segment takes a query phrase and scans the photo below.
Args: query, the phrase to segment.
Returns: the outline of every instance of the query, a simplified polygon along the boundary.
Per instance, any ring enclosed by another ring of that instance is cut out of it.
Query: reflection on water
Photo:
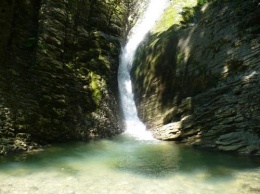
[[[83,193],[143,193],[198,194],[211,194],[224,193],[228,194],[253,193],[260,193],[260,163],[259,158],[254,158],[230,155],[221,153],[197,150],[176,145],[170,142],[150,141],[139,141],[126,136],[122,135],[115,138],[85,143],[72,143],[48,148],[45,152],[34,153],[27,155],[14,156],[0,160],[0,194],[25,193]]]

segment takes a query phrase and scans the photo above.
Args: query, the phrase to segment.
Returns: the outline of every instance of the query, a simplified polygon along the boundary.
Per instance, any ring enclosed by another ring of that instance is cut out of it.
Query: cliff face
[[[233,151],[238,153],[260,155],[260,78],[259,74],[260,66],[260,4],[256,0],[244,1],[234,0],[236,1],[217,1],[205,5],[195,14],[194,23],[188,24],[184,21],[180,22],[186,25],[173,25],[169,28],[159,32],[155,30],[149,35],[139,48],[132,72],[135,96],[140,116],[158,139],[172,140],[196,146],[226,151]],[[169,9],[175,9],[174,2]]]
[[[0,7],[0,38],[0,119],[0,154],[16,151],[32,149],[42,144],[67,140],[99,138],[114,135],[121,131],[118,124],[117,79],[118,56],[120,51],[120,44],[123,26],[123,17],[122,12],[114,13],[119,9],[115,4],[97,0],[84,0],[66,1],[48,0],[16,1],[2,0]]]

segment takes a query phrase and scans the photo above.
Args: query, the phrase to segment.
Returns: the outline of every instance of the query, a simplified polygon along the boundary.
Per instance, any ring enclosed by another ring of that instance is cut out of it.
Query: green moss
[[[90,72],[89,74],[90,84],[89,84],[91,92],[92,92],[92,98],[96,105],[99,105],[101,101],[102,97],[102,87],[104,87],[105,83],[105,82],[101,77],[101,76],[93,72]]]
[[[196,12],[194,8],[189,7],[185,7],[183,10],[182,14],[183,20],[180,22],[183,24],[187,24],[191,23],[194,19],[195,14]]]
[[[101,56],[102,50],[99,48],[90,48],[87,52],[89,58],[95,58],[99,56],[100,54]]]
[[[196,0],[173,0],[167,8],[161,18],[157,23],[152,31],[152,33],[158,33],[162,32],[166,30],[174,25],[178,25],[183,21],[183,17],[181,13],[181,10],[185,8],[189,8],[193,7],[197,4]]]
[[[73,70],[74,66],[74,64],[70,63],[66,63],[68,64],[64,64],[70,69]]]
[[[115,45],[116,44],[110,43],[109,44],[109,49],[112,54],[116,54],[117,50],[117,49]]]
[[[208,0],[197,0],[197,3],[201,5],[205,4],[210,1]]]
[[[184,57],[184,53],[178,53],[177,56],[177,64],[180,64],[182,61]]]
[[[99,54],[99,58],[98,58],[107,69],[108,69],[112,68],[110,66],[110,62],[107,57],[100,55]]]
[[[158,93],[158,100],[161,100],[165,102],[166,105],[172,99],[173,95],[173,89],[172,91],[174,81],[172,77],[174,73],[176,66],[176,56],[177,34],[175,29],[176,28],[172,27],[163,32],[153,34],[146,38],[146,39],[139,48],[136,53],[136,58],[133,64],[139,64],[134,66],[132,70],[132,74],[135,80],[137,80],[135,84],[135,92],[136,96],[145,94],[150,95],[155,92]]]

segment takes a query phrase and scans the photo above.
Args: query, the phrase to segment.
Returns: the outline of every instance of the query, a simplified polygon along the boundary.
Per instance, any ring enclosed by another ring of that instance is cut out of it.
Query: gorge
[[[55,193],[66,194],[107,193],[152,194],[156,193],[175,194],[256,194],[260,192],[260,131],[260,97],[259,56],[260,50],[259,29],[260,3],[255,0],[244,1],[240,0],[151,0],[147,1],[129,0],[76,0],[70,1],[46,0],[4,1],[0,5],[0,139],[0,183],[0,194],[30,193],[35,194]]]
[[[126,0],[93,1],[87,0],[65,1],[61,3],[51,0],[17,2],[4,0],[1,5],[0,56],[1,61],[0,72],[0,154],[28,151],[50,144],[67,141],[96,139],[118,135],[124,130],[121,124],[117,82],[117,75],[121,45],[124,45],[131,29],[146,6],[146,1]],[[162,17],[142,42],[136,53],[131,72],[135,102],[140,118],[157,139],[177,141],[186,144],[209,149],[233,152],[250,155],[260,155],[259,119],[259,4],[257,0],[243,1],[237,0],[221,2],[217,0],[208,1],[182,0],[171,1]],[[160,13],[156,9],[152,12]]]

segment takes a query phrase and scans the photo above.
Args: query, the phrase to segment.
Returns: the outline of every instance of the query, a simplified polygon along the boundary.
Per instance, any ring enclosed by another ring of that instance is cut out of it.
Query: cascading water
[[[0,194],[15,194],[20,193],[41,194],[49,193],[70,194],[74,193],[81,194],[105,193],[110,194],[125,194],[140,193],[153,194],[157,193],[176,194],[252,194],[259,194],[260,188],[259,182],[260,178],[260,157],[246,157],[239,155],[230,154],[218,152],[210,152],[177,145],[171,142],[163,141],[139,141],[139,139],[146,139],[150,137],[139,129],[145,131],[145,127],[138,119],[131,89],[130,75],[128,69],[131,65],[135,50],[139,42],[135,42],[138,36],[140,42],[146,31],[141,32],[138,30],[143,25],[147,32],[151,25],[142,22],[141,26],[137,27],[127,46],[122,54],[119,76],[119,80],[122,102],[127,128],[127,132],[138,137],[137,140],[126,135],[121,135],[111,138],[105,138],[98,141],[76,142],[68,142],[45,147],[43,151],[37,151],[0,157]],[[151,19],[155,13],[159,15],[159,8],[167,0],[151,0],[153,4],[153,11],[147,11],[151,14],[145,18]]]
[[[132,91],[132,85],[130,76],[130,72],[137,47],[144,38],[147,33],[154,25],[156,21],[162,13],[168,2],[168,0],[149,0],[148,7],[144,14],[142,18],[133,29],[131,34],[132,34],[128,41],[126,45],[122,50],[120,58],[120,63],[118,73],[118,80],[122,111],[123,111],[124,120],[126,133],[130,134],[130,135],[142,140],[149,140],[153,138],[150,132],[146,131],[146,127],[138,118],[136,106],[134,100],[134,95]]]

